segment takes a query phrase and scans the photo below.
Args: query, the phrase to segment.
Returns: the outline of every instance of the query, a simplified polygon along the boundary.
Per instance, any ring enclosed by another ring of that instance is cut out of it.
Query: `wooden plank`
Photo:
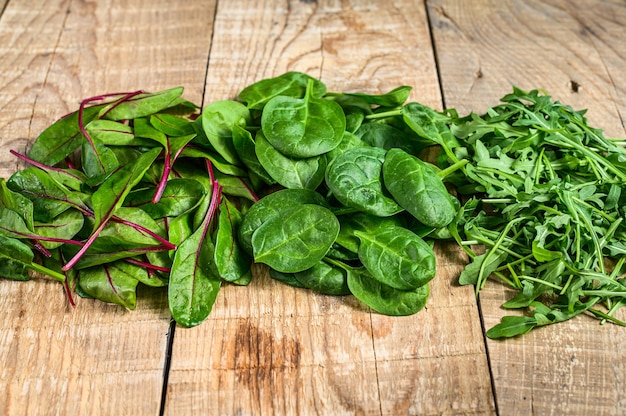
[[[156,90],[177,85],[187,86],[186,97],[197,103],[201,101],[215,2],[189,1],[181,4],[164,1],[131,0],[121,1],[77,2],[59,1],[10,2],[0,20],[0,174],[5,178],[20,167],[8,153],[8,149],[24,151],[42,129],[64,114],[77,108],[79,100],[95,94],[136,89]],[[0,280],[0,413],[9,415],[88,414],[158,414],[160,407],[166,347],[170,316],[164,291],[143,289],[139,292],[137,310],[129,311],[95,301],[81,300],[73,310],[68,306],[59,283],[36,279],[28,283]]]
[[[176,330],[165,414],[335,414],[492,414],[494,405],[475,299],[471,290],[451,286],[462,262],[459,251],[438,249],[439,273],[432,286],[432,296],[426,310],[412,317],[392,318],[370,313],[351,297],[321,296],[272,281],[263,267],[257,267],[250,287],[225,286],[207,321],[196,328]],[[241,88],[259,79],[294,70],[304,71],[325,81],[331,91],[383,92],[402,84],[415,85],[412,98],[440,108],[441,102],[423,2],[400,1],[392,8],[385,2],[294,1],[284,2],[263,1],[251,3],[240,0],[219,3],[207,79],[205,103],[234,97]]]
[[[589,108],[588,116],[593,126],[604,128],[608,136],[624,137],[624,99],[626,55],[621,45],[626,37],[626,6],[620,1],[601,2],[591,7],[585,1],[511,2],[487,1],[436,0],[429,3],[435,42],[446,105],[460,109],[462,113],[472,110],[481,111],[492,105],[515,84],[523,89],[544,88],[557,99],[578,109]],[[626,343],[623,328],[610,325],[600,326],[597,321],[587,317],[581,317],[569,322],[540,329],[520,338],[504,341],[487,341],[499,415],[533,414],[555,414],[586,415],[594,413],[612,415],[624,414],[626,407],[624,396],[626,365],[622,358]],[[495,325],[504,313],[500,306],[511,294],[494,282],[488,285],[479,297],[486,329]]]
[[[471,110],[481,112],[511,90],[512,84],[523,89],[543,88],[554,97],[579,109],[589,108],[588,116],[592,124],[604,128],[608,136],[624,134],[624,86],[618,82],[623,71],[624,54],[620,46],[626,34],[623,23],[624,7],[622,1],[604,2],[600,7],[590,7],[583,1],[575,3],[558,0],[538,3],[532,2],[504,2],[482,0],[474,5],[460,1],[437,0],[429,2],[440,66],[440,73],[446,104],[464,114]]]

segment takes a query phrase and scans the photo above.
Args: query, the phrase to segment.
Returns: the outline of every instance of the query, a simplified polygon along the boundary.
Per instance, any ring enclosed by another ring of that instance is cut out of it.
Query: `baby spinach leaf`
[[[238,239],[243,249],[250,254],[253,254],[252,245],[252,235],[262,224],[277,216],[282,216],[282,212],[292,207],[307,204],[313,204],[328,207],[326,200],[318,193],[312,190],[304,189],[283,189],[272,193],[264,197],[252,205],[244,217],[238,231]]]
[[[358,147],[363,147],[367,145],[354,134],[347,131],[345,131],[341,141],[339,145],[330,151],[326,154],[329,164],[335,159],[341,155],[346,151],[353,148]]]
[[[187,119],[173,115],[164,113],[156,113],[158,114],[151,115],[149,119],[151,125],[168,136],[173,137],[196,135],[192,122]]]
[[[358,253],[360,243],[359,239],[356,235],[357,231],[374,234],[380,229],[396,226],[403,226],[403,221],[398,216],[390,217],[380,217],[360,212],[348,215],[342,215],[338,217],[341,225],[339,234],[335,242],[353,253]]]
[[[86,174],[91,185],[96,185],[100,183],[111,173],[120,166],[119,162],[116,155],[113,150],[106,146],[98,140],[92,139],[92,143],[84,142],[83,141],[81,153],[81,163],[84,173]]]
[[[240,160],[250,172],[259,177],[265,184],[270,185],[277,182],[272,177],[265,169],[260,162],[256,154],[255,147],[255,142],[250,132],[238,124],[233,125],[233,144]]]
[[[418,158],[395,147],[387,152],[382,168],[384,184],[398,204],[425,225],[437,228],[444,227],[452,221],[456,215],[455,205],[441,180],[434,171]]]
[[[402,107],[401,113],[406,124],[421,137],[440,145],[448,156],[452,162],[459,162],[453,151],[459,144],[456,138],[452,133],[447,123],[449,119],[447,116],[419,103],[410,103]]]
[[[313,82],[311,95],[315,97],[323,97],[326,93],[326,86],[320,81],[304,73],[292,71],[294,72],[288,72],[277,77],[260,80],[244,88],[238,95],[238,99],[246,104],[249,109],[262,110],[267,102],[271,99],[278,96],[285,96],[297,98],[303,98],[306,92],[308,83]]]
[[[430,289],[428,284],[419,287],[413,290],[407,291],[398,290],[382,283],[378,280],[372,277],[366,269],[362,268],[347,268],[347,280],[348,286],[352,294],[359,300],[377,312],[387,315],[396,316],[402,316],[414,314],[424,308],[428,299],[430,293]]]
[[[295,273],[283,273],[270,268],[269,270],[269,274],[271,278],[287,285],[298,288],[307,288],[295,277]]]
[[[310,268],[300,272],[294,273],[294,277],[305,287],[319,293],[331,295],[346,295],[350,293],[347,283],[347,272],[341,268],[333,266],[323,261],[321,261]]]
[[[264,108],[261,118],[262,131],[268,142],[281,153],[288,157],[301,158],[308,158],[321,155],[331,150],[339,145],[346,127],[346,120],[342,108],[334,101],[312,97],[312,82],[311,82],[303,99],[284,96],[277,96],[268,101]]]
[[[274,217],[263,223],[252,235],[252,243],[255,262],[266,264],[272,268],[284,273],[291,273],[305,270],[312,267],[324,257],[334,242],[339,231],[339,222],[331,211],[321,206],[312,204],[305,204],[282,211],[280,216]]]
[[[256,137],[255,152],[262,166],[275,181],[286,188],[316,189],[323,181],[327,163],[325,155],[318,156],[301,159],[293,159],[286,156],[281,153],[268,142],[264,135],[259,133]]]
[[[136,264],[129,262],[127,258],[126,260],[121,260],[114,263],[116,268],[127,275],[132,277],[147,286],[154,287],[164,287],[168,285],[168,280],[161,277],[158,273],[150,272],[149,269],[140,264]]]
[[[418,140],[419,138],[390,124],[372,122],[362,124],[355,133],[358,138],[365,143],[371,146],[378,147],[387,150],[394,148],[399,148],[411,154],[416,155],[426,146]]]
[[[7,182],[8,188],[25,196],[33,202],[33,211],[34,219],[43,222],[50,220],[71,207],[77,208],[83,212],[90,211],[83,201],[83,197],[81,194],[68,189],[54,180],[44,171],[33,167],[29,167],[13,174]]]
[[[396,226],[378,229],[375,233],[367,233],[356,231],[355,235],[360,239],[360,244],[358,254],[361,261],[374,278],[387,285],[400,290],[411,290],[424,285],[434,278],[436,270],[436,259],[432,248],[418,236],[405,228]]]
[[[238,165],[229,163],[220,155],[213,151],[193,146],[193,142],[189,145],[184,147],[179,156],[181,158],[192,158],[209,160],[215,168],[224,174],[236,176],[246,176],[247,172]]]
[[[22,218],[29,229],[33,229],[34,221],[34,210],[32,201],[21,194],[8,189],[6,181],[2,178],[0,178],[0,210],[6,208],[16,212]]]
[[[382,217],[394,215],[403,210],[393,199],[386,196],[383,192],[381,171],[386,152],[384,149],[368,146],[349,149],[339,156],[329,165],[325,176],[327,186],[340,203],[346,206],[352,207],[364,212]]]
[[[369,104],[384,107],[397,107],[403,104],[408,98],[412,89],[412,86],[399,86],[386,93],[380,94],[349,93],[345,93],[345,95],[356,97],[362,99]]]
[[[227,195],[244,198],[253,202],[259,199],[255,193],[254,188],[245,177],[226,175],[218,171],[215,171],[215,177],[222,188],[222,194]]]
[[[201,117],[203,130],[211,146],[229,163],[236,165],[239,163],[238,156],[233,144],[233,126],[237,123],[251,123],[251,114],[246,106],[236,101],[226,100],[214,102],[205,107]]]

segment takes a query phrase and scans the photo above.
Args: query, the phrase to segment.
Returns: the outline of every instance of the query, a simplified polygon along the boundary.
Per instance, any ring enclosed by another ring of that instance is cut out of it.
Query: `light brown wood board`
[[[82,98],[105,92],[186,86],[185,97],[197,103],[234,98],[240,89],[253,81],[296,69],[321,78],[334,91],[383,92],[401,84],[414,85],[411,98],[436,108],[455,107],[461,112],[485,110],[515,85],[527,89],[539,87],[577,108],[589,108],[589,119],[612,136],[624,136],[625,7],[622,1],[608,1],[590,8],[587,2],[461,1],[291,1],[85,2],[67,0],[22,4],[8,0],[0,21],[0,173],[4,178],[22,166],[4,150],[24,151],[39,132],[57,118],[75,109]],[[506,342],[484,341],[481,318],[488,329],[500,319],[507,292],[495,282],[482,292],[479,309],[472,290],[455,284],[466,257],[450,244],[437,247],[439,271],[427,309],[413,317],[391,318],[371,313],[349,298],[333,298],[287,287],[271,280],[260,266],[250,287],[225,286],[209,319],[198,328],[175,330],[164,414],[474,414],[623,414],[624,408],[623,328],[597,325],[597,321],[583,318]],[[58,283],[38,279],[28,283],[0,281],[0,411],[9,414],[159,414],[169,325],[165,292],[154,289],[141,292],[135,312],[82,299],[76,309],[69,308]]]

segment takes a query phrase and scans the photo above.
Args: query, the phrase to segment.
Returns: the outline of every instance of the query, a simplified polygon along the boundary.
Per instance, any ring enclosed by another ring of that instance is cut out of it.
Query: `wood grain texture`
[[[186,97],[199,103],[202,97],[215,2],[191,1],[180,5],[165,1],[59,1],[30,2],[27,6],[10,1],[0,20],[0,173],[5,179],[19,167],[8,153],[8,148],[24,152],[41,130],[66,113],[77,109],[79,100],[95,94],[138,89],[154,90],[179,85],[187,86]],[[165,356],[170,317],[165,290],[145,289],[138,294],[138,307],[134,312],[95,301],[80,300],[75,310],[69,307],[60,284],[38,278],[30,283],[1,281],[0,290],[0,415],[119,414],[145,415],[158,414],[161,401]]]
[[[620,46],[626,38],[625,13],[626,5],[619,0],[601,2],[590,7],[588,2],[555,0],[542,2],[515,0],[508,1],[484,0],[469,3],[459,0],[435,0],[428,3],[440,68],[440,75],[447,107],[455,107],[462,113],[473,111],[482,112],[511,90],[513,85],[523,89],[543,88],[555,98],[578,109],[589,108],[588,116],[592,125],[604,128],[608,136],[623,136],[625,113],[624,99],[623,70],[626,59],[624,48]]]
[[[624,100],[626,52],[622,46],[626,37],[626,3],[618,1],[601,2],[591,7],[586,1],[508,2],[479,1],[475,2],[437,0],[429,3],[433,30],[446,104],[464,111],[484,109],[493,104],[515,84],[524,89],[544,88],[556,98],[578,109],[589,108],[588,117],[593,126],[605,129],[606,135],[624,137]],[[578,415],[599,414],[618,415],[626,413],[626,403],[623,396],[626,367],[623,359],[626,342],[623,328],[610,325],[600,326],[597,320],[581,317],[566,323],[540,329],[520,338],[503,341],[488,341],[488,349],[499,414]],[[481,291],[480,304],[486,329],[495,325],[506,312],[499,306],[512,296],[500,285],[494,282]]]
[[[455,249],[438,251],[439,273],[432,285],[432,296],[425,311],[411,317],[393,318],[373,314],[350,297],[330,297],[288,287],[269,278],[265,268],[258,266],[250,287],[225,286],[208,320],[197,328],[176,330],[167,395],[166,415],[190,414],[303,415],[493,414],[494,405],[476,301],[472,291],[452,284],[464,259]],[[257,80],[292,70],[304,71],[321,78],[332,91],[364,91],[380,93],[402,84],[415,85],[412,97],[439,108],[441,104],[424,3],[411,1],[379,1],[259,2],[231,1],[219,3],[207,77],[205,103],[235,97],[240,89]],[[459,322],[454,331],[449,331],[450,322]]]

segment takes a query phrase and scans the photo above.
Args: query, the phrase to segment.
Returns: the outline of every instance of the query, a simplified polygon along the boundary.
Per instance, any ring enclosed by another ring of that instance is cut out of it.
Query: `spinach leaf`
[[[111,120],[126,120],[149,116],[179,103],[179,100],[183,92],[183,87],[177,87],[151,93],[147,92],[130,93],[121,95],[121,98],[105,105],[99,112],[99,118],[105,118]]]
[[[430,293],[430,289],[428,284],[423,285],[409,291],[398,290],[382,283],[378,280],[372,277],[366,269],[362,268],[347,268],[347,280],[348,286],[352,294],[359,300],[377,312],[387,315],[396,316],[401,316],[414,314],[424,308],[428,299]]]
[[[327,186],[340,203],[346,206],[351,207],[370,214],[383,217],[395,215],[403,210],[393,199],[386,196],[383,191],[382,180],[382,168],[386,153],[384,149],[373,147],[357,147],[347,150],[335,159],[327,168],[325,177]]]
[[[363,100],[369,104],[384,107],[397,107],[402,105],[409,97],[412,87],[410,86],[399,86],[386,93],[382,94],[349,93],[345,93],[346,96],[357,97]]]
[[[244,88],[238,95],[238,99],[246,104],[249,109],[262,110],[267,102],[273,98],[279,96],[284,96],[297,98],[301,98],[305,95],[309,82],[313,83],[311,90],[311,95],[319,98],[326,94],[326,86],[320,81],[304,73],[292,71],[279,76],[258,81]]]
[[[34,259],[34,255],[31,249],[24,243],[16,239],[0,235],[0,277],[15,280],[29,280],[28,272]]]
[[[259,133],[256,137],[255,150],[256,154],[261,165],[275,181],[286,188],[316,189],[324,180],[324,176],[327,165],[327,160],[325,155],[310,157],[302,159],[293,159],[284,155],[278,150],[271,145],[264,135]]]
[[[358,254],[361,261],[374,278],[387,285],[400,290],[412,290],[427,283],[435,277],[436,267],[436,259],[432,248],[418,236],[403,227],[394,226],[380,229],[373,233],[367,233],[356,231],[355,235],[360,239],[360,244]]]
[[[205,187],[199,182],[193,179],[175,178],[168,181],[166,186],[162,195],[157,203],[153,203],[153,197],[155,193],[155,187],[148,187],[136,189],[130,192],[124,201],[124,206],[140,208],[149,214],[152,218],[157,219],[167,217],[177,217],[196,207],[205,193]]]
[[[313,83],[309,82],[306,95],[303,99],[284,96],[277,96],[268,101],[264,108],[261,118],[262,131],[268,142],[281,153],[288,157],[301,158],[308,158],[324,154],[338,146],[346,128],[346,120],[342,108],[335,102],[313,96]]]
[[[384,184],[398,204],[425,225],[437,228],[445,227],[456,217],[455,205],[442,181],[432,169],[417,157],[409,154],[395,147],[387,152],[383,166],[383,176]]]
[[[28,156],[35,161],[48,165],[53,166],[62,161],[80,147],[84,139],[82,135],[81,128],[79,121],[79,112],[77,111],[62,118],[48,127],[37,137],[30,150]],[[82,116],[82,122],[87,123],[96,118],[102,106],[95,106],[84,109]]]
[[[247,107],[237,101],[223,100],[214,102],[205,107],[202,113],[202,126],[207,139],[212,147],[216,151],[229,163],[236,165],[239,163],[238,156],[233,144],[233,126],[237,123],[247,123],[251,122],[251,116]]]
[[[339,267],[333,266],[325,261],[321,261],[310,268],[300,272],[294,273],[294,277],[305,287],[319,293],[330,295],[346,295],[350,293],[347,283],[347,275],[346,271]]]
[[[217,182],[213,182],[210,202],[204,220],[196,230],[180,244],[174,255],[173,262],[169,278],[168,293],[168,299],[170,310],[175,321],[182,326],[189,327],[195,326],[204,321],[211,311],[218,294],[221,284],[221,279],[214,260],[215,247],[211,239],[206,237],[213,222],[221,196],[220,188]]]
[[[312,204],[305,204],[282,211],[280,216],[274,217],[265,222],[254,231],[251,240],[255,262],[263,263],[278,271],[285,273],[292,273],[305,270],[312,267],[324,257],[334,242],[339,231],[339,222],[331,211],[321,206]]]
[[[252,234],[264,223],[275,217],[282,216],[282,213],[292,207],[307,204],[313,204],[328,207],[326,200],[318,193],[314,191],[306,189],[283,189],[272,193],[264,197],[254,204],[252,206],[245,215],[239,228],[238,233],[238,238],[242,248],[250,254],[253,254],[252,243]]]
[[[82,212],[89,212],[90,208],[84,203],[85,196],[82,194],[69,189],[57,182],[46,172],[33,167],[29,167],[13,174],[7,182],[7,187],[12,190],[20,193],[31,200],[33,203],[33,213],[34,219],[43,222],[49,221],[68,209],[75,208]]]
[[[65,271],[69,270],[80,258],[94,242],[97,237],[114,214],[116,209],[122,206],[125,198],[134,186],[141,180],[144,173],[154,161],[160,152],[160,149],[151,149],[140,156],[134,164],[127,165],[118,170],[107,179],[93,194],[91,200],[94,207],[94,227],[91,234],[83,246],[68,262],[62,269]]]

